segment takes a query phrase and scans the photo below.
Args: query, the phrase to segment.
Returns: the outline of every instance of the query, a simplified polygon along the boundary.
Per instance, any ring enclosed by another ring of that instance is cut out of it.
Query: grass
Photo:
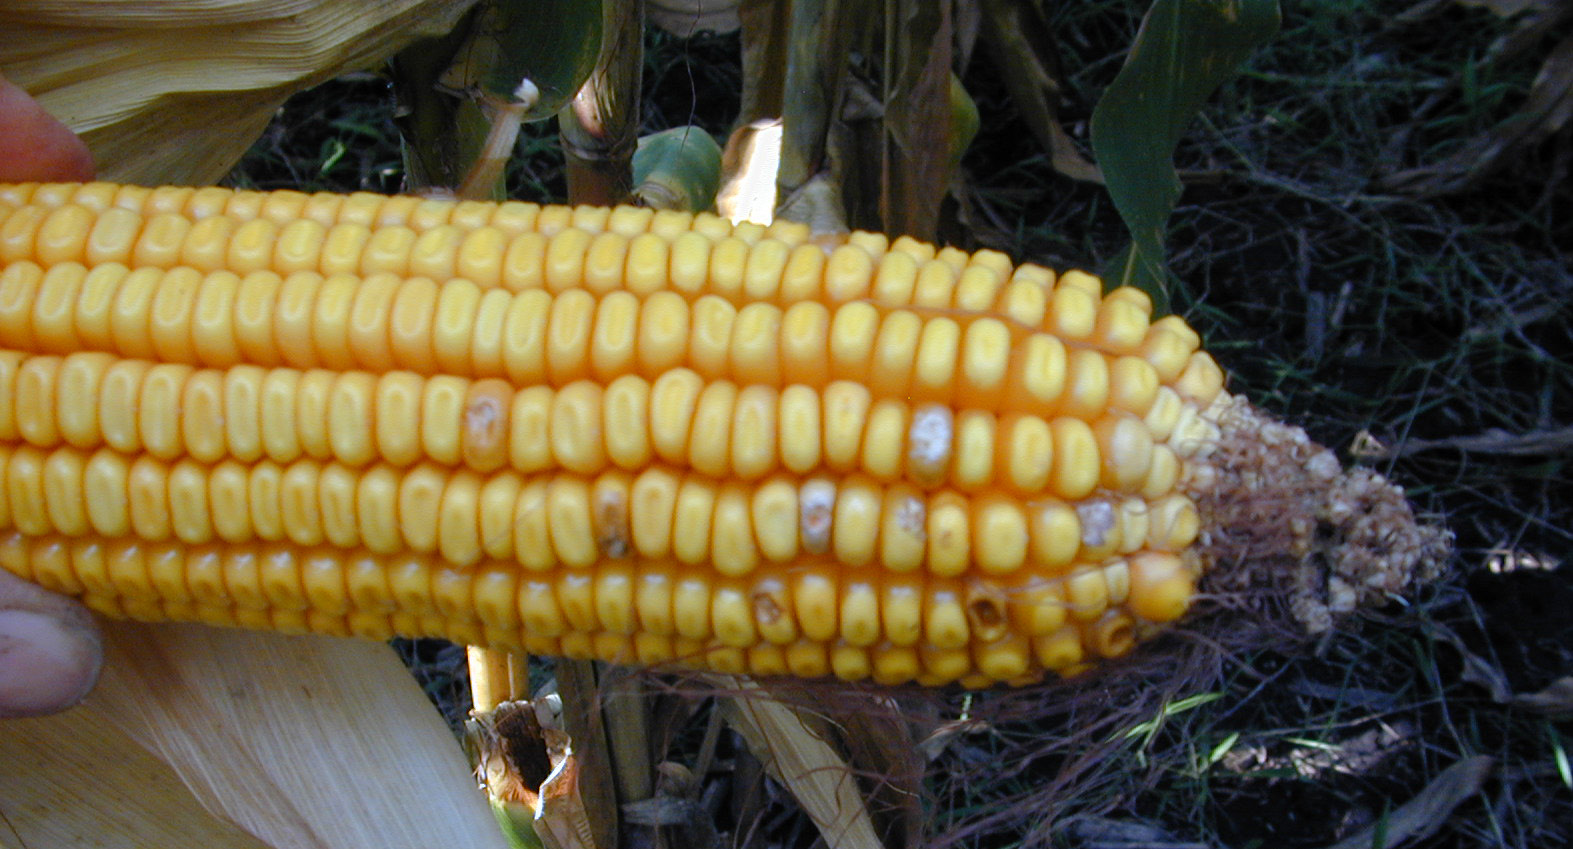
[[[1168,709],[1119,726],[1099,704],[1095,683],[1058,715],[977,727],[959,736],[935,767],[957,777],[935,787],[939,829],[973,825],[964,843],[1002,848],[1045,836],[1034,825],[1051,815],[1059,845],[1094,845],[1116,821],[1148,841],[1215,846],[1324,846],[1390,815],[1452,763],[1480,753],[1497,759],[1493,776],[1417,846],[1549,847],[1573,842],[1572,726],[1495,701],[1445,634],[1497,671],[1513,693],[1530,693],[1573,673],[1573,581],[1569,577],[1573,522],[1568,448],[1512,455],[1503,446],[1445,447],[1455,437],[1550,432],[1573,423],[1573,278],[1566,247],[1573,244],[1573,150],[1564,131],[1471,188],[1424,198],[1386,188],[1386,176],[1439,161],[1519,108],[1550,41],[1507,62],[1493,62],[1492,43],[1514,26],[1480,8],[1446,7],[1425,23],[1398,23],[1406,1],[1286,3],[1283,34],[1214,98],[1177,155],[1188,184],[1170,230],[1171,270],[1184,289],[1177,301],[1232,375],[1232,386],[1344,454],[1366,435],[1381,448],[1360,453],[1457,533],[1457,553],[1447,580],[1313,646],[1267,648],[1230,659],[1201,691],[1166,693]],[[1124,245],[1123,226],[1099,188],[1060,178],[1014,116],[988,63],[976,57],[964,80],[979,102],[985,128],[965,159],[969,192],[986,214],[973,239],[1052,266],[1098,267]],[[397,191],[402,173],[386,88],[376,78],[343,79],[291,101],[233,178],[240,185]],[[724,134],[737,100],[736,40],[709,36],[683,41],[658,35],[648,44],[647,129],[693,121]],[[1078,139],[1140,21],[1143,2],[1050,4],[1066,78],[1065,125]],[[509,180],[516,197],[555,199],[565,190],[550,125],[528,130]],[[411,645],[430,687],[462,702],[462,669],[431,663],[441,646]]]

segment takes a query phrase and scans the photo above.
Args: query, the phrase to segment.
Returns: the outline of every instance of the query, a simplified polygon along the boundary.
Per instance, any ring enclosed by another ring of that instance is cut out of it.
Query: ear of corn
[[[0,186],[0,565],[111,615],[359,635],[428,634],[549,654],[643,663],[681,662],[722,671],[930,683],[1024,682],[1112,657],[1186,610],[1197,580],[1198,511],[1187,493],[1217,432],[1206,411],[1222,395],[1222,373],[1179,318],[1152,319],[1150,301],[1133,288],[1103,294],[1096,278],[860,232],[824,248],[799,224],[735,225],[706,214],[207,189],[32,184]]]

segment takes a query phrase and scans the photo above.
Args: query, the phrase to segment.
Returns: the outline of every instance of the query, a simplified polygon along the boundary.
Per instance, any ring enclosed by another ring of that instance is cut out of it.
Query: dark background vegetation
[[[1177,153],[1187,186],[1170,231],[1171,271],[1180,285],[1175,301],[1231,375],[1231,386],[1341,452],[1389,475],[1456,534],[1457,549],[1447,579],[1306,651],[1263,650],[1238,661],[1205,699],[1123,750],[1132,779],[1088,788],[1085,799],[1059,800],[1064,845],[1114,845],[1092,813],[1145,827],[1139,845],[1324,847],[1416,797],[1439,772],[1468,755],[1492,755],[1497,765],[1480,793],[1462,802],[1420,846],[1556,847],[1573,844],[1572,722],[1507,701],[1573,676],[1573,515],[1569,463],[1573,450],[1573,184],[1567,179],[1573,148],[1565,131],[1515,152],[1487,174],[1457,180],[1435,169],[1523,108],[1545,55],[1572,29],[1564,23],[1508,59],[1492,50],[1517,24],[1476,5],[1441,4],[1419,21],[1401,18],[1413,2],[1285,2],[1283,32],[1214,98]],[[1102,189],[1058,175],[1015,114],[990,63],[975,55],[963,76],[982,113],[982,130],[964,159],[963,193],[973,213],[966,239],[1053,267],[1098,267],[1124,245],[1125,231]],[[291,100],[231,181],[263,188],[399,191],[403,177],[389,89],[369,73],[339,80]],[[724,139],[736,114],[740,75],[736,37],[650,35],[643,116],[649,131],[695,122]],[[1065,73],[1062,124],[1084,145],[1092,108],[1117,71],[1147,4],[1139,2],[1047,3]],[[561,201],[565,188],[554,125],[528,126],[508,182],[514,198]],[[421,643],[418,673],[457,712],[465,702],[461,653]],[[1030,772],[1004,788],[982,785],[946,796],[964,819],[1036,779]],[[1002,829],[976,837],[980,845],[1011,846],[1020,836]],[[1445,190],[1415,192],[1427,178]]]

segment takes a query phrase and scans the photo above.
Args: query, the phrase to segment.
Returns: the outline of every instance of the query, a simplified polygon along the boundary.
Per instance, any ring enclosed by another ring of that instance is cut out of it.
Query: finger
[[[5,129],[0,134],[0,182],[75,182],[92,180],[94,172],[92,158],[85,144],[69,129],[48,113],[26,92],[0,76],[0,125]]]
[[[0,568],[0,718],[38,715],[58,711],[79,702],[95,684],[101,663],[102,649],[100,634],[90,614],[80,604],[28,583]]]

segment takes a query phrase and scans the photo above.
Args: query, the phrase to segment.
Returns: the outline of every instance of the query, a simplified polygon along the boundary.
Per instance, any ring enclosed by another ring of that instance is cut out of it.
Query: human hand
[[[91,616],[81,605],[22,580],[0,568],[0,718],[45,714],[63,709],[81,700],[96,680],[102,656],[101,639]],[[86,146],[66,127],[43,110],[29,95],[0,76],[0,182],[41,181],[80,181],[92,179],[94,167]]]

